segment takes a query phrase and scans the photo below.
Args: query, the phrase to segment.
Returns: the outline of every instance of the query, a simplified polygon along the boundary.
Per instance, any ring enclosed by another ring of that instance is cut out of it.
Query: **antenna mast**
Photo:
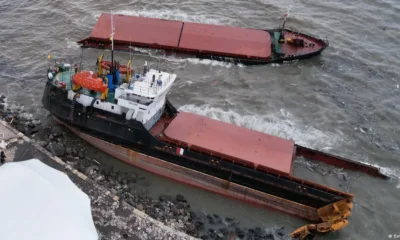
[[[110,37],[111,43],[111,66],[110,70],[111,72],[109,73],[113,73],[114,71],[114,65],[113,67],[114,61],[114,42],[113,38],[115,33],[115,30],[113,22],[113,14],[111,10],[111,33]]]

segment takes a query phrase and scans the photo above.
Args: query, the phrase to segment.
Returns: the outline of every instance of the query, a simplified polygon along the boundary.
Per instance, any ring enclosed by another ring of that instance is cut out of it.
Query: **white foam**
[[[204,14],[199,14],[183,12],[179,10],[158,10],[136,9],[134,10],[117,10],[113,11],[114,14],[118,14],[135,16],[155,18],[163,19],[174,20],[189,22],[203,23],[210,24],[217,24],[215,25],[225,24],[233,22],[233,19],[225,17],[218,16],[218,18],[212,15],[208,16]],[[98,14],[96,17],[100,16]]]
[[[277,136],[284,138],[293,140],[297,143],[305,146],[319,149],[322,148],[335,145],[335,144],[342,139],[339,136],[321,131],[311,126],[304,126],[297,121],[295,117],[289,112],[283,109],[281,109],[279,113],[271,113],[264,115],[242,115],[231,110],[225,111],[219,108],[212,107],[208,105],[196,106],[191,104],[182,106],[179,110],[194,113],[237,125],[243,127]]]
[[[190,104],[179,108],[180,111],[190,112],[222,121],[234,124],[243,127],[288,139],[294,140],[297,144],[322,151],[326,152],[333,148],[336,144],[343,145],[346,140],[336,134],[327,132],[323,132],[309,125],[305,126],[299,122],[290,112],[281,108],[279,113],[271,113],[263,115],[242,115],[231,110],[225,111],[224,110],[207,105],[197,106]],[[362,163],[373,166],[379,169],[381,173],[391,178],[395,178],[400,180],[400,170],[395,168],[381,166],[360,161]],[[301,158],[297,158],[296,162],[306,165],[312,171],[319,165]],[[400,181],[398,187],[400,189]]]

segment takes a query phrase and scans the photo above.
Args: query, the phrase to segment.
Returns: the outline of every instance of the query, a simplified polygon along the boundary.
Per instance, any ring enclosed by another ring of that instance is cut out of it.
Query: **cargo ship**
[[[112,61],[105,61],[102,54],[96,61],[97,69],[93,71],[83,71],[78,68],[78,64],[69,64],[55,61],[47,72],[47,80],[42,100],[43,105],[58,121],[80,137],[101,150],[131,165],[173,180],[246,202],[278,210],[314,222],[294,231],[291,236],[295,238],[303,239],[310,234],[335,231],[346,226],[352,209],[354,195],[298,178],[292,174],[293,161],[296,155],[348,169],[362,171],[373,176],[384,177],[377,168],[354,161],[327,154],[297,145],[292,141],[190,113],[178,111],[168,99],[167,95],[177,78],[176,74],[148,68],[146,62],[141,72],[134,72],[129,61],[127,65],[121,65],[113,59],[112,53]]]
[[[252,65],[274,63],[291,62],[312,57],[318,55],[329,45],[328,41],[303,33],[285,28],[287,17],[285,14],[282,25],[278,28],[267,30],[215,25],[133,16],[102,13],[88,37],[77,42],[83,47],[111,49],[110,39],[111,19],[115,30],[114,41],[114,50],[126,51],[133,47],[165,50],[166,54],[175,53],[181,56],[230,62],[237,64]]]

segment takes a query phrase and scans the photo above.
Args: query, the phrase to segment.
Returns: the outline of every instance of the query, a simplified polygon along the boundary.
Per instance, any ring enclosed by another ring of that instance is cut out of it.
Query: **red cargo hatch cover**
[[[262,30],[248,29],[236,27],[223,26],[204,24],[186,22],[184,25],[180,42],[179,47],[190,51],[197,50],[203,51],[204,53],[217,54],[222,54],[234,57],[268,58],[271,54],[271,49],[270,34],[267,32]]]
[[[164,131],[165,136],[172,141],[181,143],[194,149],[206,150],[226,156],[235,158],[235,161],[262,169],[272,170],[284,174],[290,175],[294,154],[295,146],[293,141],[284,139],[259,132],[220,121],[215,120],[195,114],[181,112],[176,116]]]
[[[113,19],[115,31],[114,41],[119,41],[130,42],[142,45],[157,45],[172,47],[177,47],[179,42],[180,33],[182,28],[183,22],[150,18],[131,16],[113,14]],[[90,38],[102,40],[110,38],[111,32],[111,15],[103,13],[98,20],[90,35]]]

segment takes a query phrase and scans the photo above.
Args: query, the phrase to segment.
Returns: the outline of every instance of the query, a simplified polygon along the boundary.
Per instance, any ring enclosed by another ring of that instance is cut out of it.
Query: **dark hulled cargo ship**
[[[121,15],[113,15],[113,24],[115,28],[114,43],[114,50],[128,50],[132,47],[138,47],[164,50],[168,52],[177,53],[202,59],[209,59],[251,65],[273,63],[289,62],[312,57],[318,55],[329,45],[327,41],[302,33],[289,30],[285,28],[286,14],[282,26],[278,29],[263,30],[228,26],[224,26],[160,19]],[[110,39],[111,15],[103,13],[98,20],[89,37],[77,42],[84,47],[111,49]]]
[[[318,223],[305,226],[295,231],[292,237],[303,238],[311,232],[324,232],[335,231],[348,225],[347,218],[351,212],[353,195],[301,179],[292,176],[292,166],[294,157],[299,155],[351,169],[364,171],[372,175],[381,176],[378,170],[372,167],[299,146],[292,141],[283,139],[201,116],[177,111],[166,97],[177,76],[169,73],[153,69],[147,70],[147,64],[142,74],[134,74],[129,63],[126,67],[113,62],[104,62],[102,55],[97,62],[98,68],[96,72],[74,70],[71,64],[59,63],[48,69],[48,78],[42,100],[44,107],[59,121],[88,142],[115,157],[129,164],[171,179],[229,197],[275,209]]]

